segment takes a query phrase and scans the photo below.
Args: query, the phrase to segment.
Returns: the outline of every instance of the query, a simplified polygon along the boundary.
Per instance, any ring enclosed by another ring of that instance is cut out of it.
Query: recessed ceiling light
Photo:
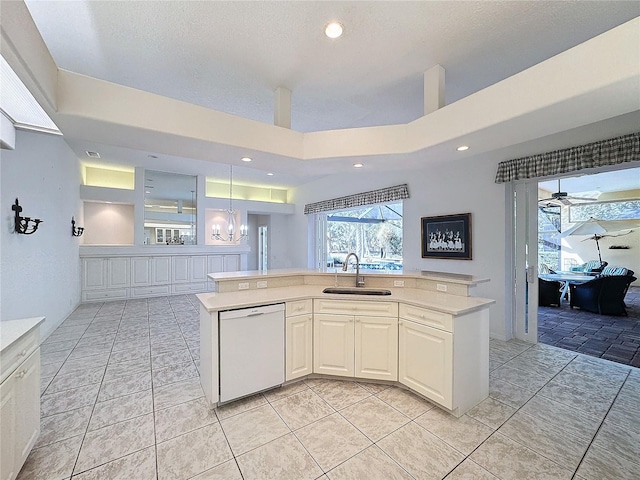
[[[464,145],[457,147],[457,151],[465,151],[469,149],[469,146]]]
[[[355,163],[354,162],[353,167],[358,168],[359,168],[363,167],[363,163]]]
[[[156,155],[149,154],[148,157],[151,158],[155,159],[158,158]]]
[[[343,34],[344,28],[342,24],[338,22],[331,22],[325,26],[325,35],[329,38],[334,39],[338,38]]]
[[[146,194],[150,194],[151,192],[148,190],[145,191]]]
[[[98,152],[90,151],[85,151],[86,155],[91,158],[100,158],[100,154]]]
[[[244,162],[250,162],[253,160],[249,157],[243,157],[240,159]]]
[[[266,174],[269,176],[274,176],[274,173],[270,172]]]

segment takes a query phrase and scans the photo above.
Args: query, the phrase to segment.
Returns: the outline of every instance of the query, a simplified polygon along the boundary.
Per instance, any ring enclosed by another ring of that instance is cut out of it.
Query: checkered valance
[[[640,132],[579,146],[532,156],[506,161],[499,163],[495,183],[502,183],[522,179],[542,177],[571,172],[583,169],[612,165],[635,161],[640,161]]]
[[[391,202],[404,199],[409,198],[408,185],[406,184],[396,186],[347,196],[305,205],[304,214],[311,214],[328,211],[332,211],[368,205]]]

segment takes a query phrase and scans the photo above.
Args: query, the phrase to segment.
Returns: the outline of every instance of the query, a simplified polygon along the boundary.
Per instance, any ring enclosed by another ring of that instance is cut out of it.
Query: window
[[[317,214],[317,240],[318,266],[335,267],[341,267],[348,253],[354,252],[359,256],[361,269],[388,271],[402,269],[403,220],[402,216],[403,206],[402,201],[393,203],[374,205]]]
[[[538,206],[538,265],[546,264],[551,270],[561,270],[560,260],[561,248],[561,239],[560,235],[561,225],[561,207],[557,205]]]
[[[569,222],[572,223],[584,221],[588,221],[591,217],[602,220],[631,220],[640,219],[640,200],[628,200],[624,201],[619,201],[599,202],[571,205],[569,208]]]

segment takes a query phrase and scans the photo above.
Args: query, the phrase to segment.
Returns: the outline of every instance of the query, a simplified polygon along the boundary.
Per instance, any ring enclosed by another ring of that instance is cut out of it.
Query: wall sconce
[[[20,216],[20,211],[21,213],[23,209],[19,204],[18,198],[16,198],[15,203],[12,207],[12,209],[15,213],[14,224],[14,229],[15,233],[24,234],[28,235],[33,234],[37,230],[40,223],[43,221],[39,219],[32,219],[29,217],[24,217]]]
[[[73,216],[71,221],[72,229],[72,236],[79,237],[83,235],[84,229],[83,227],[76,227],[74,218]]]

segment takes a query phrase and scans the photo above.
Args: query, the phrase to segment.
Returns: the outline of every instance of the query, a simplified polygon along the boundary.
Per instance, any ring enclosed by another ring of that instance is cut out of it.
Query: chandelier
[[[241,225],[239,231],[236,227],[236,219],[235,217],[236,213],[233,209],[232,202],[233,174],[233,166],[230,164],[229,197],[229,207],[226,211],[226,224],[222,228],[220,224],[214,224],[212,228],[212,233],[211,238],[215,240],[230,242],[236,242],[248,236],[248,227],[245,225]]]

